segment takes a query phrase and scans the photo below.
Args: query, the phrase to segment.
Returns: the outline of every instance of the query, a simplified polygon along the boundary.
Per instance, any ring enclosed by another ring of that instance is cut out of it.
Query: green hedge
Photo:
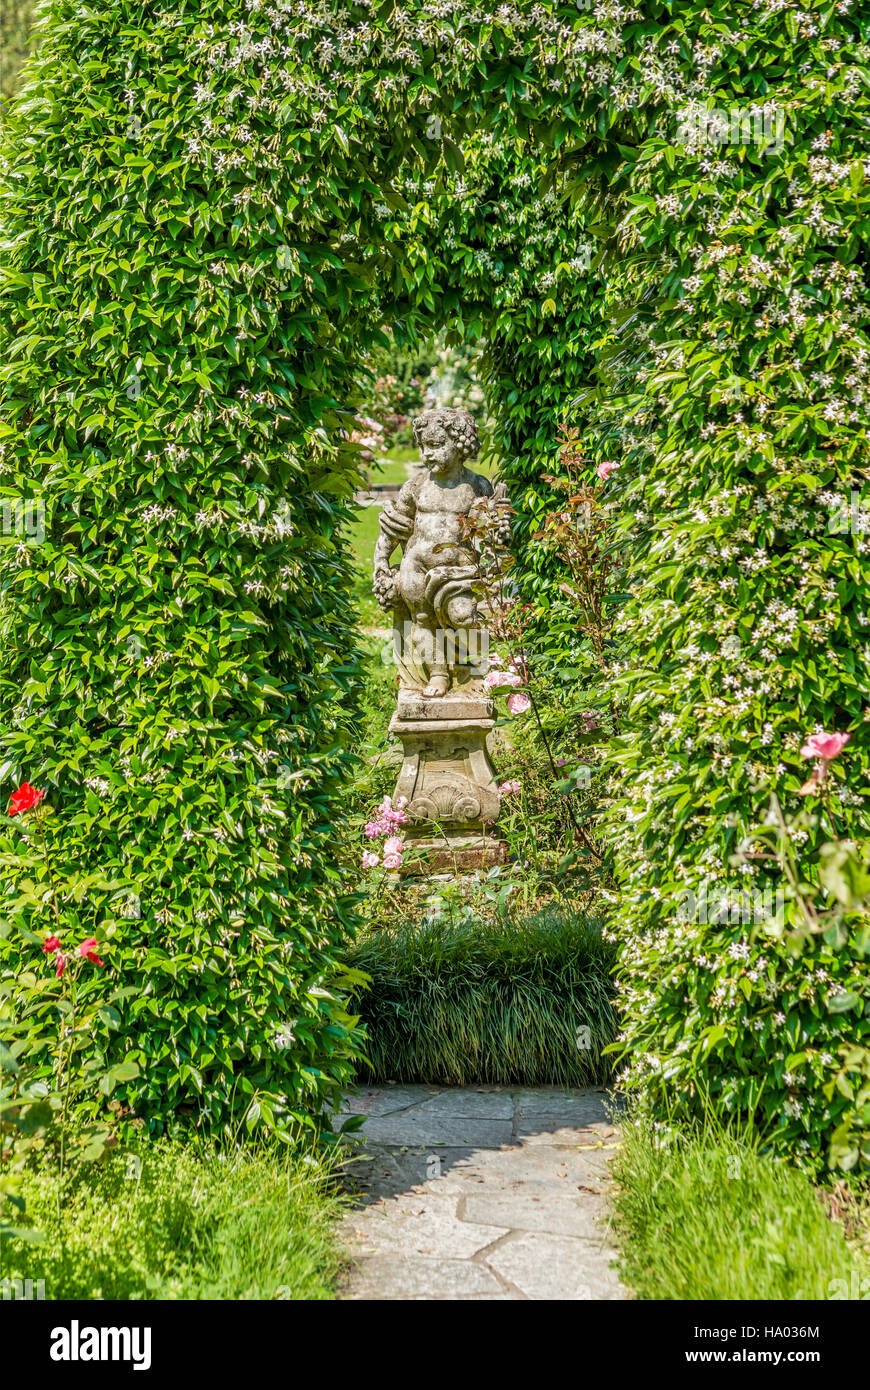
[[[703,1097],[730,1115],[752,1114],[772,1145],[814,1168],[870,1164],[870,1119],[864,1074],[870,1071],[866,916],[796,945],[783,931],[801,925],[789,885],[776,863],[734,860],[745,835],[766,819],[772,792],[794,825],[804,878],[818,881],[820,844],[837,836],[867,850],[870,749],[868,724],[870,575],[866,536],[870,311],[866,250],[870,226],[870,45],[867,13],[824,4],[789,10],[760,6],[735,34],[721,26],[728,7],[681,6],[680,25],[711,50],[702,101],[729,114],[769,102],[772,140],[713,147],[687,143],[677,124],[647,142],[633,174],[620,295],[654,305],[655,315],[625,331],[625,352],[647,358],[633,392],[609,418],[623,429],[620,470],[610,479],[633,572],[620,635],[631,655],[618,692],[628,707],[627,732],[612,751],[622,793],[610,827],[623,872],[618,917],[628,1083],[642,1089],[659,1114],[698,1115]],[[849,732],[850,742],[828,776],[824,800],[799,795],[813,764],[800,754],[807,736],[819,730]]]
[[[94,933],[108,968],[88,989],[130,992],[82,1051],[85,1066],[134,1060],[141,1074],[115,1093],[157,1128],[181,1111],[212,1127],[242,1115],[281,1125],[318,1115],[329,1089],[348,1076],[357,1034],[343,1007],[338,957],[349,928],[342,883],[330,851],[337,788],[348,767],[344,730],[356,696],[348,565],[341,533],[355,465],[335,436],[342,417],[324,411],[333,382],[333,296],[303,251],[276,265],[292,198],[289,160],[274,171],[270,156],[249,180],[267,208],[233,201],[241,183],[234,166],[223,180],[191,165],[186,147],[203,126],[193,79],[209,75],[194,56],[208,21],[244,16],[244,5],[196,5],[144,22],[140,5],[120,3],[58,4],[22,98],[8,123],[0,212],[8,266],[0,288],[1,498],[40,500],[45,533],[5,534],[0,559],[0,701],[4,710],[0,777],[7,792],[22,779],[48,788],[54,873],[61,882],[60,933],[66,946]],[[0,947],[0,971],[19,985],[11,996],[10,1035],[25,1005],[37,1009],[39,1075],[49,1070],[57,1026],[46,964],[18,928],[48,931],[49,917],[25,897],[26,879],[48,880],[24,817],[0,829],[3,911],[12,925]]]
[[[526,6],[494,29],[469,11],[449,22],[416,4],[377,16],[335,2],[310,15],[250,6],[239,0],[189,0],[145,18],[134,0],[96,0],[88,9],[60,0],[48,12],[42,45],[5,129],[0,172],[0,228],[7,266],[0,288],[0,489],[9,504],[40,499],[45,535],[9,536],[0,553],[0,693],[6,713],[0,771],[9,790],[22,778],[46,788],[56,816],[55,870],[66,885],[59,907],[63,940],[97,934],[110,968],[87,987],[98,997],[129,988],[117,1025],[95,1033],[84,1052],[93,1074],[125,1057],[141,1070],[118,1094],[156,1126],[194,1107],[202,1124],[224,1123],[233,1113],[319,1115],[325,1090],[346,1075],[354,1034],[337,995],[337,959],[348,923],[330,843],[356,682],[343,526],[359,458],[344,436],[359,398],[360,363],[386,339],[381,325],[391,320],[401,341],[448,318],[462,300],[455,286],[439,289],[439,264],[390,225],[389,209],[413,212],[399,179],[463,159],[457,143],[482,118],[527,130],[530,114],[552,140],[563,99],[551,80],[564,61],[541,49],[538,16]],[[48,927],[23,884],[45,872],[17,824],[2,839],[9,932],[1,946],[11,1030],[32,1005],[47,1072],[57,1022],[34,944],[20,932]],[[589,87],[575,36],[592,18],[572,12],[561,44],[569,80]],[[533,93],[507,72],[518,41]],[[443,135],[431,124],[437,108],[450,123]]]
[[[350,964],[371,978],[358,1003],[367,1035],[365,1064],[358,1069],[358,1079],[447,1085],[502,1084],[577,1086],[600,1084],[608,1079],[611,1065],[601,1052],[614,1038],[616,1025],[610,974],[614,952],[602,939],[598,923],[548,910],[527,921],[496,923],[480,921],[449,925],[438,923],[379,928],[355,944],[350,953]]]

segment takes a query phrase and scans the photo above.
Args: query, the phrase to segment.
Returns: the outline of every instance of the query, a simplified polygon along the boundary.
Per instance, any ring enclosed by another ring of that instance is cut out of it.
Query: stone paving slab
[[[355,1300],[429,1300],[504,1299],[509,1298],[496,1276],[482,1265],[462,1259],[419,1259],[391,1256],[375,1256],[359,1262],[353,1280],[343,1297]]]
[[[589,1240],[600,1244],[602,1235],[598,1220],[600,1201],[597,1196],[560,1196],[549,1191],[525,1194],[514,1191],[489,1194],[484,1191],[461,1196],[456,1209],[458,1218],[462,1221],[485,1224],[510,1230],[534,1231]]]
[[[539,1091],[521,1091],[516,1094],[515,1101],[519,1133],[535,1133],[542,1127],[548,1130],[559,1128],[582,1129],[592,1125],[610,1126],[611,1122],[606,1106],[606,1096],[599,1092],[569,1094],[556,1092],[549,1094]]]
[[[514,1115],[514,1104],[512,1095],[508,1091],[496,1090],[457,1090],[444,1090],[416,1106],[416,1117],[454,1117],[488,1119],[512,1120]]]
[[[359,1131],[371,1144],[382,1146],[421,1145],[467,1146],[487,1148],[494,1148],[511,1142],[513,1133],[511,1119],[482,1119],[471,1117],[443,1115],[420,1115],[418,1106],[408,1110],[375,1117],[364,1122]]]
[[[465,1221],[458,1216],[456,1200],[449,1194],[430,1194],[394,1199],[365,1207],[364,1219],[358,1225],[352,1216],[344,1222],[346,1236],[359,1254],[425,1255],[435,1257],[467,1259],[508,1233],[509,1226],[499,1227],[483,1222]]]
[[[363,1092],[349,1100],[370,1118],[348,1143],[353,1155],[345,1168],[348,1184],[358,1195],[358,1206],[345,1218],[344,1231],[353,1266],[340,1296],[351,1299],[514,1300],[621,1299],[628,1295],[610,1267],[614,1253],[607,1237],[609,1164],[619,1140],[603,1091],[483,1087],[476,1088],[386,1087],[365,1091],[368,1112],[358,1107]]]
[[[374,1088],[364,1089],[355,1094],[344,1097],[337,1116],[364,1114],[376,1116],[389,1114],[438,1097],[442,1093],[435,1087],[410,1086],[408,1087],[397,1086],[386,1088]]]
[[[494,1184],[498,1191],[557,1191],[561,1185],[572,1191],[588,1191],[600,1196],[602,1181],[607,1180],[607,1165],[617,1146],[597,1140],[566,1147],[533,1147],[517,1144],[491,1150],[438,1145],[424,1148],[370,1149],[349,1163],[346,1170],[351,1186],[361,1189],[361,1199],[365,1202],[412,1191],[423,1191],[432,1180],[438,1179],[438,1191],[456,1193],[477,1192],[483,1184]],[[581,1142],[589,1137],[580,1133]]]
[[[611,1125],[592,1126],[582,1129],[567,1125],[556,1119],[543,1118],[533,1125],[523,1120],[517,1121],[517,1136],[525,1145],[534,1146],[541,1145],[571,1147],[579,1141],[589,1145],[613,1143],[618,1131]]]
[[[492,1271],[515,1286],[527,1300],[611,1300],[627,1296],[610,1268],[612,1253],[602,1249],[591,1248],[587,1242],[549,1234],[523,1232],[502,1243],[489,1255],[487,1264]]]
[[[444,1189],[457,1192],[478,1192],[483,1184],[498,1191],[523,1193],[542,1192],[558,1193],[563,1187],[572,1192],[590,1191],[600,1196],[602,1180],[608,1180],[608,1163],[615,1150],[615,1143],[608,1149],[597,1143],[586,1148],[567,1146],[559,1148],[549,1145],[545,1148],[522,1143],[498,1150],[477,1150],[452,1160],[449,1151],[435,1150],[426,1156],[430,1172],[436,1166],[431,1159],[441,1157],[441,1184]]]

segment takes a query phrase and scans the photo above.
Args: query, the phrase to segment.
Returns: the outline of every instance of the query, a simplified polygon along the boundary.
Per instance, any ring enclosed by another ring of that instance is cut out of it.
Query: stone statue
[[[396,500],[383,506],[374,558],[373,590],[382,608],[392,611],[396,660],[400,677],[398,707],[389,728],[403,744],[404,760],[395,791],[394,804],[406,799],[413,844],[425,848],[427,866],[457,871],[504,862],[506,846],[489,829],[499,816],[500,801],[486,740],[495,723],[493,703],[481,685],[487,668],[487,632],[479,623],[479,571],[471,541],[462,537],[461,519],[482,505],[491,509],[490,539],[502,544],[509,538],[509,507],[503,483],[494,489],[488,479],[465,466],[479,451],[476,423],[466,410],[440,407],[425,411],[412,425],[425,467],[402,487]],[[395,548],[403,548],[397,570],[389,566]]]
[[[393,612],[397,661],[406,688],[421,688],[424,698],[444,697],[452,687],[470,680],[485,653],[485,642],[474,641],[478,611],[474,590],[477,571],[474,554],[459,536],[459,522],[483,497],[504,500],[504,486],[496,495],[488,479],[466,467],[466,460],[477,456],[479,444],[476,422],[466,410],[441,407],[424,412],[412,425],[425,467],[420,476],[405,483],[394,503],[387,503],[381,513],[379,538],[375,549],[373,590],[381,606]],[[390,569],[390,556],[398,544],[404,548],[398,571]]]

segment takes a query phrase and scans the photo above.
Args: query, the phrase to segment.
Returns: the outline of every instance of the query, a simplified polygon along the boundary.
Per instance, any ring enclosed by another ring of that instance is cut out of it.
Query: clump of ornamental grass
[[[349,952],[348,964],[370,977],[356,1004],[367,1032],[367,1064],[358,1068],[358,1079],[461,1085],[478,1083],[579,1086],[602,1084],[611,1072],[603,1051],[617,1031],[610,972],[613,955],[595,920],[554,907],[527,918],[484,920],[475,912],[451,914],[430,898],[428,915],[421,920],[379,927],[361,938]]]

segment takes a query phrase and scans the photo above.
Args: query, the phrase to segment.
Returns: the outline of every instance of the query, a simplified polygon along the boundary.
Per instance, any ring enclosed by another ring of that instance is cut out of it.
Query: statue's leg
[[[423,613],[417,613],[413,639],[416,665],[425,669],[429,680],[423,691],[424,696],[431,697],[442,696],[446,694],[450,684],[449,668],[442,642],[438,641],[442,636],[436,627],[434,619]]]
[[[446,667],[440,670],[433,667],[430,671],[430,679],[423,692],[425,697],[440,697],[446,695],[450,685],[450,676]]]

